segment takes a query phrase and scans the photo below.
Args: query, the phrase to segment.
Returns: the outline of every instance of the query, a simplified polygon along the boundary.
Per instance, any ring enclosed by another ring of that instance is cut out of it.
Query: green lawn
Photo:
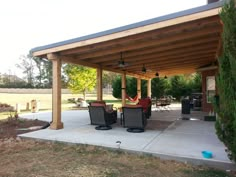
[[[23,113],[27,112],[26,107],[27,103],[30,103],[34,99],[40,102],[40,111],[47,111],[52,109],[52,94],[16,94],[4,93],[0,93],[0,103],[5,103],[10,104],[10,105],[15,107],[17,105],[15,104],[20,104],[21,110],[22,114]],[[82,98],[82,94],[62,94],[62,110],[66,110],[75,109],[76,105],[72,103],[69,103],[67,100],[71,98]],[[121,107],[121,100],[118,100],[111,95],[105,95],[107,94],[103,95],[103,99],[108,103],[110,104],[114,104],[114,107]],[[87,94],[86,99],[88,102],[94,100],[96,100],[96,95],[94,94]],[[4,119],[8,117],[10,114],[10,112],[3,112],[5,113],[0,113],[0,119]]]

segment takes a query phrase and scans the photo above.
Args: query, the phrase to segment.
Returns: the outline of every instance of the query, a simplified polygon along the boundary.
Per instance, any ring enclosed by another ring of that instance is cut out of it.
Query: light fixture
[[[155,75],[157,77],[159,77],[159,73],[157,71]]]
[[[164,79],[167,79],[167,76],[165,75]]]
[[[119,68],[120,67],[124,67],[125,66],[125,62],[123,60],[119,60],[118,63]]]
[[[120,60],[118,62],[118,67],[121,67],[122,68],[128,65],[129,64],[125,63],[124,59],[123,61],[123,55],[121,51],[120,54]]]
[[[147,70],[146,69],[144,64],[143,63],[142,72],[142,73],[146,73]]]

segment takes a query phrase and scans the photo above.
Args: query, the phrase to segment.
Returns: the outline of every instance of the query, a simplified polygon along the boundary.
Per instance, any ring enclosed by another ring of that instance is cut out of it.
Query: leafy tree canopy
[[[83,93],[84,99],[86,99],[86,92],[88,91],[92,91],[94,88],[96,84],[96,70],[91,68],[76,65],[68,64],[64,66],[64,71],[68,78],[68,88],[72,90],[73,93]]]

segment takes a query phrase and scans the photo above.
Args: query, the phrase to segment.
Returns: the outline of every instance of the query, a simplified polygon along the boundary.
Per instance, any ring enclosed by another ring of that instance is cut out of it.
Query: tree
[[[30,56],[35,63],[35,65],[38,70],[39,74],[36,76],[35,76],[37,84],[36,82],[36,85],[38,87],[42,87],[42,78],[43,80],[42,75],[42,71],[43,73],[42,66],[42,59],[37,57],[33,57],[32,55]]]
[[[23,70],[23,73],[26,75],[25,78],[26,79],[29,86],[32,87],[37,86],[35,87],[42,88],[51,88],[52,86],[52,62],[49,60],[43,58],[35,57],[30,53],[26,56],[21,56],[20,58],[21,62],[18,64],[16,64],[17,67]]]
[[[45,60],[44,58],[43,63],[43,76],[42,76],[44,80],[44,83],[45,87],[51,88],[52,86],[52,62],[49,60]]]
[[[183,75],[177,75],[170,78],[170,88],[171,86],[169,93],[171,95],[177,99],[177,100],[181,100],[179,99],[183,96],[187,96],[190,95],[191,90],[190,92],[188,85],[187,86],[187,82]]]
[[[133,98],[137,95],[137,79],[132,77],[127,76],[126,79],[126,91],[127,95]],[[120,99],[121,97],[121,78],[122,77],[118,76],[113,80],[112,84],[113,92],[113,96]],[[141,97],[147,97],[147,81],[145,80],[141,80]]]
[[[169,89],[168,80],[163,78],[155,78],[153,79],[152,80],[152,84],[151,82],[152,86],[151,85],[152,93],[152,97],[154,97],[158,98],[162,97],[162,96],[167,94],[167,90]]]
[[[199,73],[196,73],[192,74],[190,79],[188,83],[189,87],[189,88],[191,91],[192,92],[202,92],[202,79],[200,74]]]
[[[82,93],[85,101],[86,98],[86,92],[88,91],[92,91],[94,88],[96,84],[96,71],[97,70],[86,67],[76,65],[68,64],[64,66],[64,71],[68,78],[68,88],[72,90],[73,93]]]
[[[22,61],[18,64],[16,64],[17,67],[23,70],[23,72],[25,75],[25,79],[26,79],[29,86],[33,87],[34,85],[34,64],[32,60],[32,56],[31,58],[30,54],[26,55],[28,56],[24,56],[24,55],[20,57],[20,61]]]
[[[117,76],[112,82],[113,93],[112,91],[112,93],[115,98],[120,99],[121,99],[121,76]]]
[[[219,117],[217,119],[216,124],[216,128],[218,136],[224,143],[228,149],[229,157],[235,161],[236,161],[236,91],[235,93],[236,87],[236,15],[235,4],[233,0],[231,0],[227,5],[226,3],[220,13],[220,17],[223,22],[223,39],[222,37],[223,44],[223,51],[222,55],[218,58],[219,68],[219,73],[216,82],[219,94],[219,104],[217,98],[214,102],[214,110],[218,113]]]
[[[49,60],[43,58],[35,57],[31,56],[33,55],[29,55],[32,59],[34,62],[35,66],[37,69],[37,71],[35,75],[35,81],[36,87],[42,88],[51,88],[52,86],[52,62]]]
[[[126,79],[126,91],[127,95],[128,95],[133,98],[134,97],[137,95],[137,79],[132,77],[127,76]],[[121,96],[121,78],[122,77],[118,76],[113,80],[112,84],[113,90],[113,95],[115,98],[119,98],[120,100]]]
[[[103,73],[103,79],[102,77],[103,81],[103,84],[102,82],[103,86],[104,87],[105,87],[109,85],[112,85],[112,82],[115,78],[116,80],[116,78],[119,74],[113,72],[105,71]]]

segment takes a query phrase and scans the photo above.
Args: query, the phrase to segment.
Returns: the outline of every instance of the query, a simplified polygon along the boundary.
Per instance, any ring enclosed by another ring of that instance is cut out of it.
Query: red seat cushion
[[[96,102],[91,102],[90,105],[93,106],[103,106],[107,112],[113,112],[113,109],[111,105],[105,105],[107,104],[103,101],[94,101]]]
[[[127,104],[123,107],[125,107],[133,108],[142,107],[142,105],[136,105]]]
[[[148,98],[144,98],[146,99],[139,99],[138,105],[141,105],[143,108],[144,112],[146,112],[148,108],[151,103],[150,99]]]
[[[93,102],[89,104],[92,106],[103,106],[105,109],[106,105],[103,103]]]

